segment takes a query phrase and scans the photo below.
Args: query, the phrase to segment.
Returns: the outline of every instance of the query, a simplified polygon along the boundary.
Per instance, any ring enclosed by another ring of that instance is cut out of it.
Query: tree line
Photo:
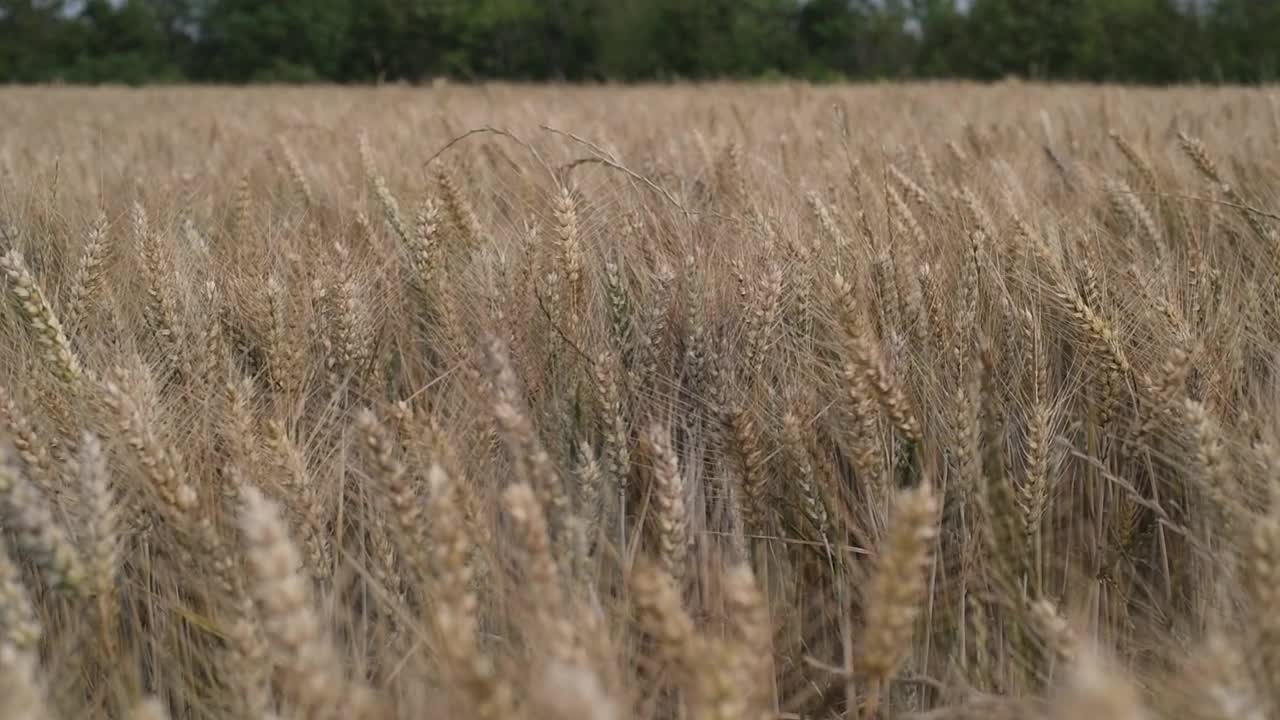
[[[1253,83],[1273,80],[1280,71],[1280,3],[1275,0],[0,0],[0,81],[101,83],[196,82],[328,82],[425,81],[433,78],[592,81],[799,77],[818,81],[954,77],[994,79],[1010,75],[1039,79],[1163,83],[1192,81]]]

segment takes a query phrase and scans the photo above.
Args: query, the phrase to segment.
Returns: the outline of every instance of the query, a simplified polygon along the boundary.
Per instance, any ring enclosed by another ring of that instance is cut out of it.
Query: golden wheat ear
[[[18,468],[7,445],[0,444],[0,513],[16,550],[29,559],[40,571],[50,588],[72,594],[82,592],[85,578],[85,571],[80,552],[63,526],[55,520],[55,515],[47,500]]]
[[[38,720],[54,720],[55,716],[50,710],[44,690],[36,677],[38,667],[34,656],[17,650],[0,642],[0,714],[4,717]]]
[[[653,521],[657,540],[659,564],[670,575],[679,586],[685,577],[689,543],[688,530],[689,521],[685,503],[686,489],[684,479],[667,429],[661,425],[654,424],[645,436],[650,456],[652,483]]]
[[[912,647],[915,622],[921,611],[928,589],[928,573],[932,560],[938,521],[937,503],[931,484],[923,483],[915,488],[903,491],[898,496],[889,532],[881,551],[868,599],[862,647],[858,657],[858,668],[870,683],[870,692],[863,717],[873,717],[881,695]]]
[[[108,236],[109,225],[105,216],[100,214],[90,227],[67,293],[64,312],[66,330],[74,337],[88,318],[91,317],[101,299],[104,282],[105,268],[111,248]]]
[[[31,272],[22,253],[16,249],[11,249],[0,255],[0,271],[6,278],[9,293],[16,302],[23,318],[41,350],[43,360],[50,373],[73,388],[79,381],[83,373],[81,362],[49,300]]]
[[[1064,682],[1052,702],[1052,719],[1057,720],[1092,720],[1103,717],[1118,720],[1143,720],[1150,717],[1137,688],[1125,671],[1095,648],[1085,645],[1077,654],[1070,666]]]
[[[506,489],[502,497],[504,507],[514,526],[517,542],[521,550],[525,576],[529,590],[527,597],[532,609],[533,618],[530,629],[549,656],[565,662],[583,664],[587,661],[574,625],[564,611],[566,606],[562,570],[554,555],[545,516],[531,487],[517,482]]]
[[[464,519],[461,481],[453,477],[438,462],[428,469],[428,515],[433,519],[430,524],[432,581],[436,591],[432,622],[440,644],[445,676],[455,683],[470,702],[477,716],[485,720],[508,720],[515,713],[512,687],[508,680],[499,674],[491,657],[483,653],[479,643],[479,602],[473,582],[475,574],[470,562],[472,536]]]
[[[30,597],[22,581],[20,570],[10,556],[7,542],[0,540],[0,650],[7,648],[16,653],[35,653],[42,634],[42,627],[34,612]]]
[[[252,486],[243,489],[239,524],[244,540],[249,579],[248,590],[254,599],[273,662],[282,672],[280,687],[291,707],[307,717],[334,718],[345,717],[354,712],[365,713],[371,701],[369,689],[348,677],[342,659],[317,608],[307,580],[300,572],[301,558],[276,505]]]
[[[82,435],[76,461],[79,489],[84,501],[83,526],[85,532],[83,541],[87,576],[87,589],[96,596],[103,624],[103,632],[109,637],[115,633],[119,604],[119,578],[123,563],[123,528],[119,495],[108,472],[105,455],[100,442],[94,434],[87,432]]]

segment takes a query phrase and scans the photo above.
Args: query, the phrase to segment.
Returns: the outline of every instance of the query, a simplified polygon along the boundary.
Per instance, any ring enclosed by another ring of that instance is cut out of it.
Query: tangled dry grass
[[[0,525],[0,716],[8,718],[596,718],[1151,717],[1260,718],[1280,715],[1280,418],[1275,353],[1280,347],[1280,109],[1267,90],[928,85],[816,89],[795,87],[322,89],[6,90],[0,94],[0,291]]]

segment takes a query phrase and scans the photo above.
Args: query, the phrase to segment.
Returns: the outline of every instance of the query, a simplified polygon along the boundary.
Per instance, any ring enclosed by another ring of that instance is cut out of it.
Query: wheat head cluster
[[[326,88],[8,89],[0,94],[0,718],[359,719],[462,717],[498,720],[1000,718],[1239,720],[1280,716],[1280,95],[1264,89],[1000,85]]]

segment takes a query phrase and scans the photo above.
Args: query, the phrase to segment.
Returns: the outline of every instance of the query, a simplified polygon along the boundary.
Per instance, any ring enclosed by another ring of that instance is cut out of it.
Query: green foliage
[[[211,77],[236,81],[311,76],[318,78],[338,78],[342,57],[349,47],[350,27],[356,11],[362,4],[351,0],[275,0],[265,3],[254,0],[219,0],[214,2],[203,24],[201,71]]]
[[[0,0],[0,77],[21,82],[30,82],[49,79],[51,72],[62,67],[63,62],[76,38],[75,28],[63,21],[61,3],[43,2],[39,0]]]
[[[802,77],[817,81],[910,77],[1034,78],[1161,83],[1194,80],[1257,82],[1275,79],[1280,70],[1280,3],[1265,0],[725,0],[182,0],[0,0],[0,82],[146,82],[169,81],[371,82],[448,76],[464,79],[505,78],[521,80],[625,80]]]
[[[1077,74],[1088,79],[1129,81],[1172,82],[1196,77],[1202,70],[1196,50],[1197,27],[1192,17],[1182,14],[1171,0],[1113,0],[1107,3],[1092,3],[1081,16],[1081,36],[1074,54]]]
[[[1217,0],[1209,14],[1208,23],[1213,71],[1218,77],[1250,81],[1274,81],[1280,74],[1280,4],[1270,0]]]

